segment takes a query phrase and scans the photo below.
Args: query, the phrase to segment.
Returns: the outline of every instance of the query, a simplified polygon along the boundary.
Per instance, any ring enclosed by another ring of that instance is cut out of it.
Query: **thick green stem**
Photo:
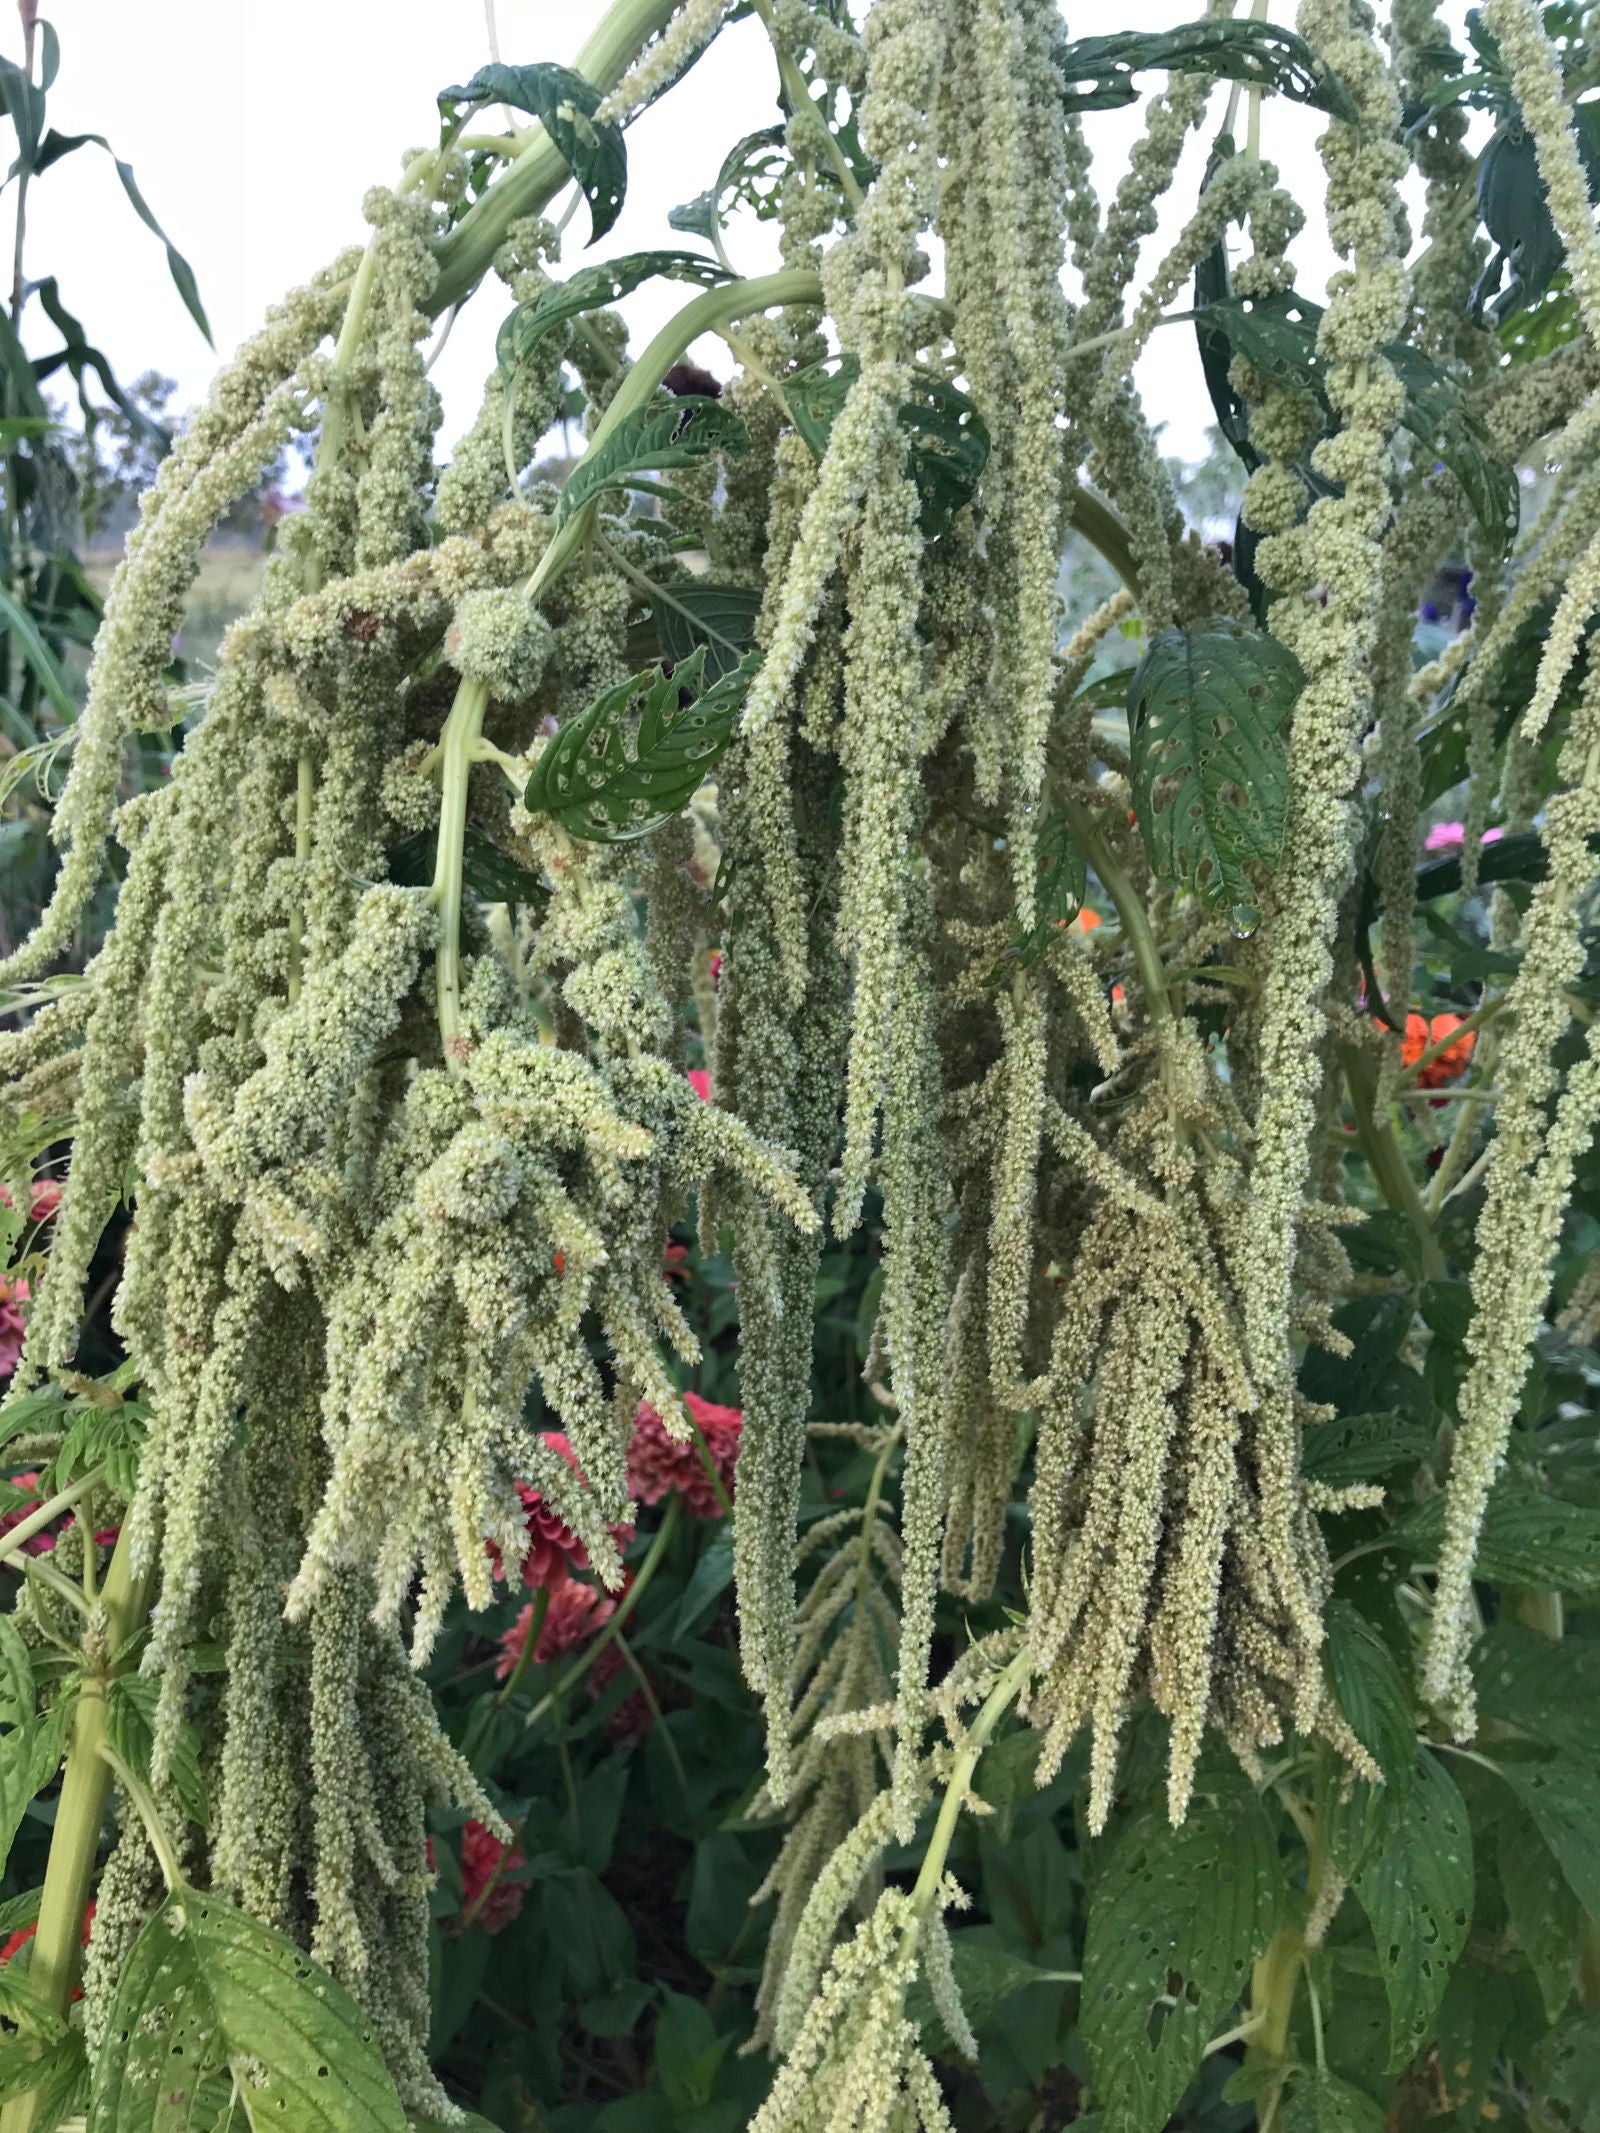
[[[118,1656],[145,1620],[155,1581],[155,1559],[141,1576],[132,1570],[131,1529],[125,1521],[113,1554],[96,1615],[84,1640],[85,1671],[74,1712],[30,1964],[29,1988],[65,2021],[69,2011],[81,1953],[83,1923],[113,1774],[103,1755],[110,1684],[118,1669]],[[0,2133],[29,2133],[37,2109],[38,2090],[12,2097],[0,2114]]]
[[[1386,1109],[1382,1118],[1375,1115],[1378,1087],[1377,1064],[1365,1047],[1345,1044],[1337,1048],[1350,1093],[1358,1142],[1386,1203],[1409,1221],[1418,1239],[1423,1280],[1442,1280],[1447,1272],[1447,1260],[1435,1234],[1429,1212],[1397,1140]]]
[[[571,178],[566,161],[540,125],[529,128],[511,168],[495,182],[438,247],[439,278],[426,306],[435,317],[470,294],[486,272],[510,225],[519,218],[540,213]],[[603,93],[615,87],[652,37],[663,29],[674,12],[676,0],[617,0],[577,56],[574,69]]]
[[[483,683],[462,679],[441,737],[442,791],[435,874],[430,900],[439,915],[440,930],[436,961],[437,1020],[447,1059],[455,1058],[462,1043],[460,1009],[461,964],[460,941],[464,875],[464,841],[470,773],[488,704],[488,691]]]

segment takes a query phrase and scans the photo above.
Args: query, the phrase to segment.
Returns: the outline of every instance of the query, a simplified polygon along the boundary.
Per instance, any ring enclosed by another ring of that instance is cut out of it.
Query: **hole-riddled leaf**
[[[1490,1495],[1476,1553],[1476,1575],[1489,1582],[1586,1592],[1600,1591],[1600,1510],[1534,1494],[1525,1494],[1503,1481]],[[1433,1497],[1408,1514],[1394,1530],[1396,1539],[1422,1557],[1435,1556],[1444,1539],[1443,1497]]]
[[[172,2133],[193,2123],[212,2123],[200,2110],[201,2094],[227,2069],[239,2083],[252,2125],[282,2124],[298,2133],[407,2133],[404,2114],[365,2016],[342,1988],[293,1943],[216,1898],[185,1889],[167,1899],[141,1932],[123,1968],[95,2075],[88,2133]]]
[[[1171,628],[1159,634],[1136,671],[1128,694],[1134,806],[1152,866],[1165,880],[1192,884],[1207,901],[1253,910],[1252,866],[1272,870],[1281,853],[1288,788],[1285,724],[1304,681],[1297,660],[1277,640],[1247,632],[1225,616],[1190,629]]]
[[[614,261],[582,268],[563,283],[550,285],[532,302],[521,304],[504,319],[497,336],[496,352],[502,374],[509,375],[527,362],[541,339],[561,323],[619,300],[650,278],[667,278],[712,287],[732,277],[715,259],[682,250],[663,250],[629,255]]]
[[[1403,1811],[1413,1779],[1416,1730],[1405,1679],[1385,1640],[1357,1609],[1338,1597],[1329,1603],[1325,1617],[1327,1667],[1334,1692],[1353,1732],[1382,1770],[1398,1811]]]
[[[1591,1765],[1571,1755],[1558,1755],[1547,1761],[1506,1762],[1499,1765],[1500,1774],[1529,1814],[1575,1895],[1594,1920],[1600,1923],[1600,1776]]]
[[[705,653],[700,649],[670,673],[657,668],[605,692],[554,736],[537,760],[524,797],[529,810],[549,813],[572,836],[598,841],[618,841],[645,836],[683,808],[723,752],[759,660],[754,654],[702,693]]]
[[[739,455],[749,450],[749,434],[737,416],[714,398],[687,394],[669,403],[654,402],[624,417],[610,435],[581,459],[563,488],[558,519],[563,525],[581,508],[605,491],[630,485],[630,478],[692,464],[715,450]]]
[[[779,187],[790,160],[786,144],[786,126],[778,124],[744,136],[727,154],[713,186],[669,212],[669,227],[713,241],[720,231],[726,209],[733,204],[749,206],[760,220],[772,219],[777,213]]]
[[[1501,1621],[1481,1640],[1472,1661],[1479,1715],[1509,1725],[1541,1744],[1600,1761],[1600,1641],[1570,1636],[1555,1640],[1513,1622]]]
[[[1063,101],[1067,111],[1115,108],[1137,100],[1136,74],[1157,69],[1173,73],[1200,73],[1271,89],[1354,124],[1360,115],[1346,87],[1296,32],[1266,22],[1209,20],[1185,24],[1166,32],[1125,32],[1057,44],[1054,55],[1065,85]]]
[[[920,530],[930,541],[945,532],[975,491],[989,457],[991,440],[975,405],[965,393],[934,374],[914,372],[897,419],[909,435],[908,470],[921,498]],[[784,397],[797,428],[817,459],[824,457],[834,422],[859,374],[859,358],[848,352],[807,367],[785,384]]]
[[[1080,2023],[1089,2053],[1097,2098],[1121,2133],[1160,2133],[1200,2064],[1207,2043],[1248,1985],[1251,1965],[1276,1930],[1283,1902],[1283,1880],[1273,1822],[1247,1784],[1228,1783],[1194,1806],[1184,1824],[1174,1830],[1159,1809],[1139,1815],[1118,1838],[1092,1892],[1084,1957]]]
[[[1365,2093],[1328,2073],[1307,2070],[1297,2076],[1277,2121],[1283,2133],[1384,2133],[1385,2111]]]
[[[651,624],[662,656],[684,662],[698,649],[704,649],[707,681],[718,681],[735,669],[753,647],[762,594],[754,588],[705,580],[686,580],[659,589],[660,597],[652,599]]]
[[[1549,2022],[1558,2022],[1576,1987],[1582,1935],[1581,1908],[1535,1821],[1519,1802],[1509,1802],[1496,1833],[1499,1876],[1511,1929],[1534,1975]]]
[[[620,213],[626,185],[626,153],[621,128],[614,122],[599,122],[593,117],[602,99],[599,90],[572,69],[550,62],[515,66],[496,62],[479,68],[468,83],[440,90],[438,97],[446,140],[453,140],[470,108],[481,104],[502,103],[538,117],[588,202],[591,215],[591,244],[607,233]]]
[[[1373,1931],[1380,1971],[1388,1993],[1391,2019],[1390,2070],[1403,2066],[1428,2035],[1453,1968],[1465,1943],[1474,1903],[1473,1845],[1466,1807],[1452,1778],[1434,1755],[1419,1752],[1410,1800],[1404,1814],[1391,1816],[1387,1839],[1352,1875],[1352,1887]],[[1340,1846],[1334,1843],[1335,1862],[1340,1864]]]

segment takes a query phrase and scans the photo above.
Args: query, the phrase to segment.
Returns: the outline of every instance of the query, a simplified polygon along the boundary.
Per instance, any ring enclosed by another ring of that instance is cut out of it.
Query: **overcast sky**
[[[133,166],[151,207],[194,267],[219,350],[208,350],[173,290],[159,246],[130,213],[107,157],[85,148],[48,171],[30,194],[26,265],[33,276],[49,273],[125,378],[153,366],[178,379],[180,408],[201,399],[219,358],[255,327],[270,301],[365,233],[358,206],[367,187],[394,178],[406,148],[437,138],[436,90],[467,78],[489,55],[483,0],[164,0],[152,7],[111,0],[45,0],[63,49],[48,121],[65,132],[101,131]],[[686,79],[628,131],[628,200],[599,257],[680,241],[666,226],[667,210],[708,186],[734,140],[777,117],[774,68],[759,21],[734,23]],[[1295,251],[1300,289],[1320,299],[1334,261],[1320,230],[1319,114],[1273,97],[1264,110],[1263,146],[1313,215]],[[1138,376],[1152,420],[1167,422],[1166,449],[1198,457],[1209,412],[1190,333],[1178,326],[1157,334]],[[501,56],[510,61],[571,60],[604,10],[600,0],[496,0]],[[446,402],[446,442],[472,419],[503,307],[492,288],[465,309],[433,374]],[[1191,208],[1226,93],[1218,89],[1207,124],[1190,146],[1143,267],[1153,267]],[[1138,127],[1138,108],[1088,116],[1102,199],[1119,178]],[[736,266],[759,273],[774,261],[770,230],[747,220],[728,239]],[[624,307],[638,332],[650,332],[685,293],[670,285],[638,292]],[[1201,14],[1200,0],[1142,0],[1127,12],[1141,27],[1166,28]],[[568,230],[566,262],[576,264],[587,240],[587,209],[581,206]],[[0,50],[20,58],[21,31],[10,9],[0,19]],[[1078,18],[1085,32],[1110,27],[1100,6]],[[37,351],[51,342],[37,317],[27,338]],[[1289,19],[1289,0],[1276,0],[1274,17]],[[10,240],[9,197],[0,230]]]

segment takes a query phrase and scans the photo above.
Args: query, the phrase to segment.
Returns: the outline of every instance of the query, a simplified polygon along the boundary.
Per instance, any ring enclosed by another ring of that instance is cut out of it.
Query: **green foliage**
[[[1244,1989],[1253,1959],[1264,1950],[1281,1917],[1284,1892],[1273,1821],[1248,1785],[1230,1780],[1218,1783],[1175,1830],[1160,1808],[1145,1809],[1121,1831],[1095,1877],[1084,1956],[1083,2029],[1098,2092],[1103,2096],[1109,2133],[1159,2133],[1198,2069],[1209,2038]]]
[[[370,2029],[350,1997],[291,1942],[218,1899],[183,1888],[171,1894],[140,1933],[121,1975],[105,2044],[96,2068],[89,2122],[92,2133],[168,2133],[226,2110],[231,2076],[252,2124],[275,2121],[308,2133],[404,2133],[405,2123]]]
[[[1136,101],[1136,75],[1153,70],[1203,74],[1269,89],[1348,121],[1356,115],[1348,90],[1296,32],[1264,22],[1197,21],[1163,32],[1130,31],[1057,44],[1054,56],[1066,87],[1064,100],[1067,111],[1114,108]]]
[[[1258,894],[1254,870],[1271,873],[1281,852],[1288,788],[1285,726],[1304,681],[1294,656],[1273,639],[1248,632],[1221,616],[1199,628],[1166,630],[1152,642],[1133,678],[1128,699],[1135,810],[1153,869],[1165,880],[1193,887],[1208,901],[1238,909],[1241,931],[1252,928]]]
[[[685,806],[729,743],[736,717],[759,661],[753,654],[719,680],[702,689],[706,656],[703,647],[669,672],[664,665],[605,692],[551,740],[537,760],[523,799],[530,811],[549,813],[571,835],[606,842],[643,837]]]
[[[560,519],[563,525],[581,509],[608,492],[622,487],[649,491],[653,485],[642,477],[646,474],[694,464],[713,452],[741,454],[749,450],[748,434],[738,417],[714,398],[686,394],[669,404],[653,403],[626,415],[596,452],[585,455],[561,492]]]
[[[438,95],[444,141],[452,141],[464,126],[471,110],[496,102],[536,116],[562,156],[590,207],[591,244],[609,232],[620,213],[626,188],[626,152],[621,130],[614,122],[595,120],[601,94],[580,73],[552,62],[513,66],[496,62],[480,67],[467,84],[442,89]]]
[[[786,129],[782,124],[761,129],[743,137],[727,154],[712,187],[669,212],[668,225],[681,232],[700,235],[708,241],[717,242],[729,206],[747,206],[759,220],[770,220],[777,212],[776,192],[790,161],[785,143]]]
[[[621,299],[648,279],[663,278],[711,287],[730,278],[728,270],[701,255],[679,250],[664,250],[635,254],[581,269],[562,283],[549,285],[535,300],[518,305],[505,318],[496,338],[496,352],[502,375],[508,376],[526,364],[540,341],[560,324]]]

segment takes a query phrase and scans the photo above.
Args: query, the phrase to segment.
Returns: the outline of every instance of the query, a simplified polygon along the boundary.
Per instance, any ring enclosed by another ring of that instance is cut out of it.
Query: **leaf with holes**
[[[1128,694],[1134,807],[1153,869],[1166,880],[1191,884],[1207,901],[1254,911],[1253,866],[1272,871],[1281,854],[1288,789],[1287,745],[1283,729],[1303,684],[1301,669],[1288,649],[1221,616],[1191,629],[1169,628],[1158,636],[1137,668]]]
[[[620,300],[648,279],[659,278],[690,282],[709,289],[732,277],[716,260],[683,250],[662,250],[628,255],[608,263],[582,268],[565,282],[546,287],[535,300],[518,305],[504,320],[497,335],[496,352],[502,377],[509,377],[528,361],[541,340],[562,323]]]
[[[1081,2024],[1098,2097],[1117,2133],[1160,2133],[1201,2063],[1207,2043],[1248,1985],[1251,1964],[1274,1934],[1283,1908],[1284,1887],[1274,1823],[1248,1785],[1236,1781],[1218,1785],[1175,1830],[1161,1808],[1142,1812],[1121,1832],[1093,1886],[1084,1953]]]
[[[1598,1924],[1600,1920],[1600,1773],[1574,1756],[1560,1754],[1544,1762],[1503,1762],[1496,1767],[1528,1813],[1562,1871],[1574,1895]]]
[[[565,525],[577,511],[607,491],[628,486],[629,478],[693,464],[715,450],[738,455],[749,451],[749,435],[740,419],[715,398],[687,394],[667,405],[657,401],[624,417],[613,432],[581,459],[570,475],[561,495],[559,522]]]
[[[1531,2121],[1556,2133],[1600,2133],[1600,2016],[1576,2012],[1540,2044],[1531,2058],[1532,2100],[1539,2114]]]
[[[1306,2071],[1296,2073],[1290,2093],[1276,2122],[1282,2133],[1384,2133],[1386,2118],[1384,2110],[1362,2091],[1326,2072]]]
[[[1543,1745],[1600,1761],[1600,1642],[1570,1635],[1557,1640],[1507,1621],[1501,1621],[1478,1643],[1472,1664],[1479,1715],[1514,1728]]]
[[[1497,1829],[1497,1864],[1511,1930],[1534,1975],[1547,2018],[1552,2024],[1559,2019],[1576,1989],[1583,1930],[1582,1908],[1533,1818],[1519,1801],[1508,1802]]]
[[[669,227],[714,242],[720,233],[726,208],[731,204],[750,206],[758,220],[769,220],[777,215],[779,188],[790,163],[784,124],[778,124],[744,136],[727,154],[712,187],[668,212]],[[825,176],[829,167],[824,164],[818,174]]]
[[[1325,1611],[1326,1655],[1330,1683],[1354,1734],[1381,1769],[1398,1811],[1403,1813],[1414,1775],[1416,1729],[1405,1678],[1385,1639],[1356,1608],[1336,1596]]]
[[[1475,1898],[1472,1837],[1466,1807],[1453,1780],[1435,1755],[1420,1750],[1407,1813],[1395,1819],[1386,1843],[1355,1872],[1351,1886],[1371,1926],[1390,2007],[1391,2034],[1390,2071],[1402,2067],[1428,2035],[1452,1970],[1465,1943]]]
[[[1067,112],[1120,107],[1137,99],[1136,74],[1157,69],[1172,73],[1201,73],[1275,91],[1354,124],[1360,116],[1347,88],[1296,32],[1264,22],[1207,20],[1186,24],[1166,32],[1126,32],[1056,44],[1054,56],[1065,86],[1063,102]]]
[[[988,461],[991,441],[975,404],[966,394],[931,372],[913,371],[897,419],[909,436],[907,468],[921,499],[920,526],[925,540],[938,538],[972,497]],[[851,352],[810,365],[785,383],[784,397],[797,429],[819,462],[825,454],[834,422],[859,376],[859,359]]]
[[[620,213],[626,186],[626,152],[621,129],[614,121],[600,122],[593,117],[602,99],[599,91],[579,73],[551,62],[516,66],[495,62],[481,67],[467,84],[446,88],[438,93],[445,143],[457,137],[472,106],[499,102],[538,117],[586,199],[591,213],[591,244],[607,233]]]
[[[1431,1451],[1438,1432],[1417,1416],[1396,1410],[1346,1415],[1314,1426],[1306,1435],[1303,1469],[1307,1477],[1332,1488],[1377,1479],[1401,1466],[1414,1465]]]
[[[175,2133],[193,2121],[199,2090],[226,2069],[238,2080],[253,2125],[280,2123],[300,2133],[406,2133],[406,2121],[368,2021],[344,1989],[284,1937],[212,1896],[185,1889],[168,1898],[144,1927],[123,1965],[94,2079],[87,2133]]]
[[[538,758],[524,795],[529,811],[549,813],[570,835],[596,841],[621,841],[646,835],[685,807],[730,740],[735,719],[760,661],[754,654],[702,692],[705,655],[703,648],[669,673],[663,668],[647,672],[605,692],[557,733]]]
[[[1600,1510],[1516,1490],[1503,1481],[1491,1494],[1480,1533],[1474,1573],[1485,1581],[1589,1593],[1600,1590]],[[1410,1512],[1394,1529],[1394,1537],[1421,1557],[1436,1557],[1444,1538],[1443,1497],[1434,1497]]]

